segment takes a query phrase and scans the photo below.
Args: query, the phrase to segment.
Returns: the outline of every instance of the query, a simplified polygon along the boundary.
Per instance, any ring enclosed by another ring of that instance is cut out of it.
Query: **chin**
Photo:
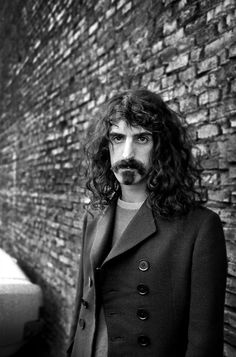
[[[132,180],[128,178],[124,179],[124,178],[119,181],[121,185],[122,184],[128,186],[137,185],[141,184],[145,181],[141,178],[135,178]]]
[[[121,183],[126,186],[131,186],[135,184],[133,182],[129,182],[128,180],[124,181]]]
[[[133,171],[129,170],[126,170],[122,172],[121,176],[121,180],[124,185],[131,185],[135,183],[136,175],[137,174]]]
[[[118,175],[115,175],[118,182],[122,185],[130,186],[135,185],[137,185],[141,183],[145,180],[145,177],[142,177],[138,174],[132,171],[127,170]]]

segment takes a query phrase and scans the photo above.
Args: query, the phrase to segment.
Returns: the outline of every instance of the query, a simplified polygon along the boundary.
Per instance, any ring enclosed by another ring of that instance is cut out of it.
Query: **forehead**
[[[151,133],[150,131],[138,125],[136,126],[129,126],[125,120],[120,120],[115,123],[113,123],[110,127],[109,133],[118,132],[124,134],[129,134],[133,135],[143,133]]]

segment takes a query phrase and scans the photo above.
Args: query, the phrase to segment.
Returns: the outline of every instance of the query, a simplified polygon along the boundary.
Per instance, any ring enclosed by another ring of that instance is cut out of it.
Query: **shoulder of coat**
[[[219,217],[219,212],[210,208],[203,206],[199,206],[195,208],[194,208],[190,211],[188,215],[191,217],[195,217],[202,220],[208,217],[215,216]]]
[[[99,209],[95,209],[95,208],[88,207],[85,212],[84,217],[87,221],[88,222],[96,221],[105,214],[107,208],[103,209],[104,210]]]

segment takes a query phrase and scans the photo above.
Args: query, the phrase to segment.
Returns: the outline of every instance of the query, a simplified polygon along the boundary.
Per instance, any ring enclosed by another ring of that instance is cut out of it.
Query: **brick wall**
[[[225,317],[225,356],[232,357],[236,352],[236,224],[235,220],[236,188],[236,105],[235,95],[236,91],[235,64],[236,60],[235,25],[235,0],[169,0],[156,1],[142,0],[101,0],[97,1],[81,0],[41,1],[17,0],[10,2],[3,0],[0,7],[0,245],[17,258],[31,278],[43,287],[45,299],[45,338],[53,348],[53,356],[61,357],[68,337],[75,293],[75,284],[80,251],[82,207],[86,201],[82,174],[83,144],[86,139],[86,129],[90,120],[96,120],[101,106],[113,92],[135,86],[144,86],[161,94],[172,108],[185,115],[196,144],[203,156],[204,182],[208,206],[220,214],[226,235],[229,264]]]

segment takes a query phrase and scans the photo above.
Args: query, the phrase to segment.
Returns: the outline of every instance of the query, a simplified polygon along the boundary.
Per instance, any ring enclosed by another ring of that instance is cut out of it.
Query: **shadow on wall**
[[[33,339],[28,345],[22,348],[22,349],[12,356],[13,357],[51,357],[51,354],[49,348],[46,344],[40,337]]]

